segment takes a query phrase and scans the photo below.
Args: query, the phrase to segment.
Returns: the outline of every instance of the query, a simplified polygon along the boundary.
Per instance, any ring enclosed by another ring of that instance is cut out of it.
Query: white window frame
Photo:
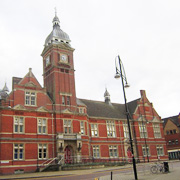
[[[161,136],[160,125],[158,124],[153,124],[154,137],[157,138],[161,138]]]
[[[64,129],[64,133],[67,134],[72,134],[72,120],[66,119],[64,119],[63,125]]]
[[[96,159],[100,158],[100,149],[99,145],[94,145],[93,148],[93,158],[97,158]]]
[[[98,124],[91,124],[91,136],[94,137],[98,137]]]
[[[85,133],[85,125],[84,121],[80,121],[80,131],[83,136]]]
[[[147,128],[145,122],[139,122],[139,126],[140,138],[148,138]]]
[[[48,148],[47,144],[38,144],[38,159],[42,159],[40,160],[44,159],[47,159],[48,157]]]
[[[81,107],[77,108],[79,109],[79,113],[82,114],[86,113],[85,112],[85,108]]]
[[[150,156],[150,149],[148,145],[142,145],[142,150],[144,158],[145,157],[147,157],[147,155]]]
[[[66,105],[69,106],[71,105],[71,100],[70,96],[66,96]]]
[[[110,120],[107,120],[106,122],[107,132],[107,136],[110,137],[116,137],[115,124],[115,122]]]
[[[65,105],[65,96],[62,96],[62,105]]]
[[[164,156],[164,150],[163,145],[157,145],[156,148],[157,152],[157,156]]]
[[[13,146],[13,160],[24,160],[25,159],[24,156],[24,144],[16,143],[14,143]]]
[[[24,121],[24,117],[20,116],[15,116],[14,119],[14,133],[24,133],[25,125]]]
[[[36,98],[37,94],[35,91],[25,91],[25,105],[28,106],[36,106],[37,102],[36,103],[37,100],[37,96]]]
[[[109,157],[112,158],[117,158],[118,156],[118,147],[115,145],[110,145],[109,148]]]
[[[48,130],[47,123],[48,125],[47,120],[46,118],[45,118],[38,118],[37,120],[38,134],[47,134],[47,128]]]
[[[124,138],[129,139],[129,131],[128,124],[124,122],[123,123],[123,128],[124,134]]]

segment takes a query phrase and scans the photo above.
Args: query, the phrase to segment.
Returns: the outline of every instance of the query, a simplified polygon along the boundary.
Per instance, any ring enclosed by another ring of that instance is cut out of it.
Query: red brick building
[[[178,116],[173,116],[166,118],[163,119],[164,125],[164,133],[167,146],[167,148],[169,159],[179,159],[180,157],[180,115],[176,115]]]
[[[104,96],[105,100],[103,102],[77,98],[75,89],[73,49],[70,44],[70,39],[68,35],[60,29],[60,23],[58,18],[55,14],[53,21],[53,30],[46,39],[44,48],[42,53],[43,63],[43,69],[44,87],[41,86],[32,72],[31,67],[24,78],[13,77],[12,82],[12,92],[8,94],[8,88],[5,86],[0,92],[0,174],[8,174],[21,172],[32,172],[37,170],[45,160],[56,158],[61,159],[63,164],[72,163],[80,163],[92,161],[94,162],[99,161],[125,161],[131,158],[128,130],[124,104],[111,103],[110,99],[110,95],[106,89]],[[145,91],[141,90],[141,96],[140,98],[128,103],[131,125],[135,155],[136,160],[142,162],[153,161],[161,157],[161,159],[167,159],[167,154],[166,145],[163,133],[163,124],[159,116],[146,96]]]

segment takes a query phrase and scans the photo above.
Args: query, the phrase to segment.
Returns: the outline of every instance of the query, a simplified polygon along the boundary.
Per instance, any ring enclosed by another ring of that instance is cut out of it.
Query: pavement
[[[72,175],[70,176],[77,175],[83,175],[88,174],[97,173],[97,178],[93,179],[96,180],[110,180],[112,176],[112,180],[134,180],[134,174],[133,169],[131,164],[128,164],[130,165],[111,167],[106,167],[97,169],[79,170],[64,171],[44,172],[28,173],[20,174],[8,175],[4,175],[0,176],[0,180],[5,180],[30,179],[37,178],[44,179],[42,178],[61,176]],[[152,164],[152,163],[137,164],[137,172],[138,180],[179,180],[180,178],[180,170],[179,161],[177,161],[178,164],[176,166],[176,162],[170,162],[169,163],[169,173],[161,173],[153,174],[150,172],[150,168]],[[108,174],[110,175],[106,175],[102,176],[102,174],[98,174],[98,172],[102,172],[104,171]]]

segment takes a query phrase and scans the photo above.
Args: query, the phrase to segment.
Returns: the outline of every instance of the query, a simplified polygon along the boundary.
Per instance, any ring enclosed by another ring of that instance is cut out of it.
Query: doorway
[[[73,162],[73,151],[71,146],[66,146],[65,150],[64,151],[64,158],[65,164],[72,164]]]

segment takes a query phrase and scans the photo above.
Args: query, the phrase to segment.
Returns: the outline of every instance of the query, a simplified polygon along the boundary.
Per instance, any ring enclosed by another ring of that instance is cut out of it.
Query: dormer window
[[[85,112],[85,108],[83,107],[79,107],[78,110],[79,108],[79,113],[82,114],[86,113]]]

